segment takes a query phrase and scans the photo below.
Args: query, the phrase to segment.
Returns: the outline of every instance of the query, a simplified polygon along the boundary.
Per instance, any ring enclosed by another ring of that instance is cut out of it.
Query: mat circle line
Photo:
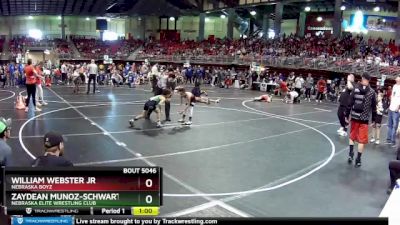
[[[245,194],[256,193],[274,190],[288,185],[303,179],[316,172],[329,163],[333,159],[335,152],[335,147],[332,140],[325,134],[317,129],[306,124],[291,120],[286,118],[279,115],[267,113],[248,107],[245,103],[251,101],[249,100],[247,101],[243,101],[242,104],[245,107],[259,114],[265,115],[272,116],[279,119],[298,124],[313,130],[322,135],[326,139],[327,139],[331,146],[331,153],[327,160],[323,163],[310,171],[298,177],[280,184],[270,187],[258,189],[253,189],[242,191],[231,192],[217,193],[209,193],[187,194],[181,194],[167,193],[163,196],[176,197],[200,197],[223,196],[241,195]],[[41,116],[52,113],[66,110],[76,108],[93,107],[114,104],[110,103],[108,104],[104,104],[88,105],[71,107],[67,107],[46,112],[35,116],[26,121],[20,128],[19,133],[19,141],[21,146],[24,150],[32,159],[37,159],[26,147],[22,140],[22,132],[25,126],[31,121]],[[252,113],[244,110],[236,110],[241,111],[248,113]],[[221,106],[217,108],[222,108]]]
[[[14,97],[16,94],[14,91],[4,90],[0,90],[0,92],[7,92],[12,93],[12,95],[1,99],[0,98],[0,102],[6,100],[7,100]]]

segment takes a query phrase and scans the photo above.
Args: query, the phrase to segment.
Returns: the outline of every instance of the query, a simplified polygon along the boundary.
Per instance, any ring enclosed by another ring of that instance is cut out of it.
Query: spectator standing
[[[73,163],[63,157],[64,153],[64,140],[61,134],[60,134],[56,132],[49,132],[45,134],[44,139],[44,143],[45,153],[43,156],[39,156],[32,164],[32,167],[68,167],[73,166]]]
[[[15,67],[13,61],[11,64],[10,62],[9,68],[9,72],[10,76],[9,85],[11,87],[15,86]]]
[[[391,181],[390,185],[387,191],[388,194],[390,194],[394,188],[398,179],[400,179],[400,150],[398,147],[397,152],[397,156],[396,160],[391,161],[389,164],[390,177]]]
[[[317,92],[316,101],[317,103],[321,103],[324,96],[324,93],[326,89],[326,85],[327,85],[325,80],[324,80],[322,76],[317,83]]]
[[[96,77],[98,73],[98,67],[95,63],[95,61],[96,60],[92,59],[90,64],[87,67],[89,75],[89,77],[87,89],[87,94],[91,93],[90,92],[90,85],[92,81],[93,83],[93,94],[95,94],[96,90]]]
[[[314,80],[310,72],[308,75],[308,76],[305,81],[305,90],[306,100],[308,99],[309,103],[311,100],[311,90],[314,84]]]
[[[391,91],[390,99],[390,103],[388,113],[388,128],[387,139],[387,143],[392,145],[394,148],[396,145],[396,132],[398,127],[400,115],[399,111],[400,109],[400,76],[399,76],[395,78],[396,82],[396,83]]]
[[[11,137],[11,119],[7,119],[7,120],[1,117],[0,120],[0,166],[9,166],[11,163],[10,157],[11,155],[11,149],[9,145],[5,142]]]
[[[388,89],[386,93],[386,96],[389,102],[390,102],[392,93],[392,86],[388,86]]]
[[[0,67],[0,82],[2,82],[2,88],[6,88],[5,87],[7,80],[6,74],[5,71],[1,65]]]
[[[354,156],[354,143],[357,142],[358,144],[358,150],[357,157],[355,163],[355,167],[361,167],[361,157],[364,150],[365,146],[368,142],[368,124],[371,112],[372,114],[372,121],[375,121],[377,113],[376,106],[376,96],[375,92],[369,85],[370,76],[366,72],[362,76],[362,82],[356,85],[350,97],[350,105],[349,109],[351,113],[348,111],[345,115],[351,115],[351,129],[350,133],[349,144],[349,152],[348,163],[352,163]]]
[[[372,139],[369,141],[378,145],[380,144],[380,132],[382,121],[383,114],[384,110],[383,105],[382,99],[383,101],[383,95],[382,90],[378,90],[377,101],[377,116],[375,117],[375,121],[372,121],[372,125],[373,129],[372,134]]]
[[[44,96],[43,92],[42,83],[44,83],[45,77],[44,79],[43,72],[43,68],[40,68],[38,65],[36,68],[37,73],[38,73],[36,81],[36,90],[37,88],[36,95],[36,105],[40,107],[41,105],[45,105],[46,107],[47,103],[44,100]]]
[[[300,101],[300,99],[303,87],[305,82],[302,76],[301,75],[297,77],[296,76],[294,87],[295,85],[295,90],[298,94],[298,98],[297,96],[294,101],[297,103],[301,102]]]
[[[294,72],[291,72],[287,80],[287,82],[289,89],[293,88],[294,80],[295,82],[295,77]]]
[[[38,75],[35,69],[32,64],[32,60],[30,59],[28,59],[27,64],[24,69],[26,78],[27,97],[26,101],[26,105],[25,112],[28,112],[29,108],[29,103],[31,98],[32,98],[32,102],[35,108],[36,113],[42,111],[36,105],[36,80]]]
[[[347,119],[349,115],[345,114],[350,111],[349,106],[350,108],[350,100],[351,94],[354,88],[354,76],[355,75],[351,74],[347,76],[347,84],[346,86],[341,93],[339,99],[339,105],[337,113],[339,121],[341,126],[339,130],[337,131],[340,136],[347,136],[347,129],[348,123]]]
[[[66,84],[68,76],[67,75],[67,68],[68,70],[66,63],[67,62],[63,62],[63,64],[61,66],[61,79],[63,84]]]

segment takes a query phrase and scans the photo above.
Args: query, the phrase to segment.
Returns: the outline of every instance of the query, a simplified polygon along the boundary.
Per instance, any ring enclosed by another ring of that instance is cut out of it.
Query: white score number
[[[145,200],[147,204],[151,204],[152,202],[152,196],[151,195],[147,195],[145,199]]]
[[[152,180],[151,179],[147,179],[145,182],[146,187],[150,188],[151,186],[152,188]]]

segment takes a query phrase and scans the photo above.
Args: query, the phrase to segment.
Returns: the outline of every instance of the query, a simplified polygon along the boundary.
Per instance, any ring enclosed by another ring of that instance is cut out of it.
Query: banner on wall
[[[389,32],[396,32],[396,30],[399,25],[396,17],[387,16],[371,15],[366,14],[362,11],[357,11],[350,16],[350,21],[344,20],[342,25],[345,30],[349,32],[354,32],[361,33],[359,32],[367,33],[368,31]]]
[[[397,23],[396,21],[396,17],[381,16],[369,15],[365,15],[366,23],[366,28],[369,30],[373,31],[392,32],[396,32]]]
[[[319,35],[330,36],[333,32],[333,13],[311,13],[307,15],[305,23],[305,35],[309,35],[310,36],[315,35]]]

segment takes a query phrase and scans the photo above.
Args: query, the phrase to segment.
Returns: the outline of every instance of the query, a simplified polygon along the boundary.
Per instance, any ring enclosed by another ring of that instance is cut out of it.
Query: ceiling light
[[[138,20],[141,21],[143,19],[140,17],[138,17]]]
[[[323,18],[319,16],[318,18],[317,16],[317,21],[320,22],[324,19]]]
[[[210,19],[206,17],[205,20],[205,22],[209,22],[210,20]]]
[[[253,10],[249,13],[253,16],[257,15],[256,14],[256,11]]]
[[[308,12],[312,9],[308,6],[307,7],[306,6],[304,10],[307,12]]]
[[[33,16],[28,16],[28,19],[33,19]]]
[[[347,10],[346,9],[346,6],[343,5],[343,7],[342,5],[340,9],[343,11]]]
[[[56,17],[60,20],[63,18],[60,16]]]
[[[91,19],[88,17],[86,17],[86,21],[89,21]]]
[[[175,17],[170,17],[169,20],[171,21],[175,21]]]
[[[110,22],[112,20],[109,18],[107,18],[107,21]]]
[[[376,12],[379,12],[380,11],[380,7],[376,6],[376,8],[375,6],[373,10]]]
[[[226,17],[223,13],[220,17],[220,18],[225,19]]]
[[[386,19],[381,20],[385,23],[386,21]]]

